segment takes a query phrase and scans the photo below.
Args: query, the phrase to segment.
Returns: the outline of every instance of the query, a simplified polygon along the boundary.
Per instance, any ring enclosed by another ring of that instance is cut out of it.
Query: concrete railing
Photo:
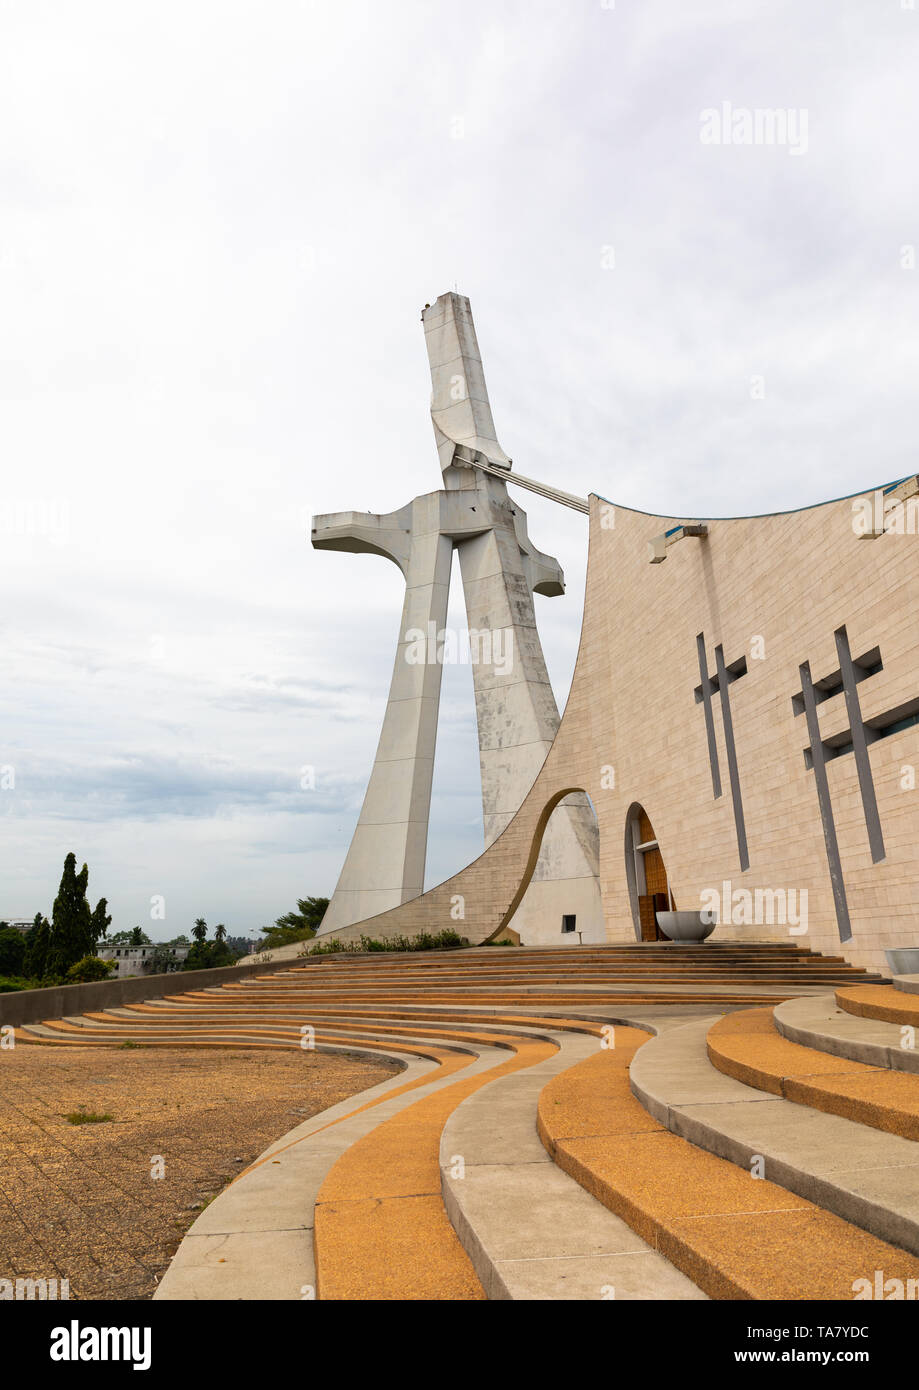
[[[179,971],[156,975],[132,977],[11,992],[0,994],[0,1025],[18,1025],[90,1011],[97,1011],[172,994],[234,982],[255,975],[290,969],[293,961],[286,959],[259,964],[249,963],[192,971]]]

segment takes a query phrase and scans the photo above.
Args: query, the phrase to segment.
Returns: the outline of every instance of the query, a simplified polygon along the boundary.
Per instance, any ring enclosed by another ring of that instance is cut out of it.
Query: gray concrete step
[[[452,1113],[443,1130],[440,1153],[442,1191],[446,1210],[490,1300],[705,1300],[706,1294],[551,1161],[536,1132],[537,1096],[548,1080],[598,1049],[598,1038],[561,1032],[553,1035],[560,1051],[539,1065],[501,1078],[473,1094]]]
[[[919,1143],[781,1099],[742,1084],[716,1070],[707,1059],[706,1034],[717,1015],[669,1029],[640,1048],[630,1068],[631,1090],[653,1116],[677,1135],[745,1169],[783,1187],[895,1245],[919,1255]]]
[[[837,1006],[834,995],[794,998],[774,1007],[773,1015],[777,1031],[789,1041],[840,1057],[874,1066],[919,1073],[919,1049],[903,1045],[913,1035],[898,1024],[865,1018],[847,1013]]]

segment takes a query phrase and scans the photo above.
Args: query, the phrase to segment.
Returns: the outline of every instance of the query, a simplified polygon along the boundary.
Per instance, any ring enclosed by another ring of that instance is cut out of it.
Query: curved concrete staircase
[[[23,1026],[17,1041],[48,1046],[234,1047],[257,1049],[302,1047],[395,1057],[404,1065],[401,1074],[307,1121],[273,1145],[200,1214],[157,1290],[157,1298],[496,1299],[852,1298],[857,1278],[919,1279],[919,1078],[900,1041],[919,1018],[919,999],[848,966],[786,945],[707,944],[703,948],[639,946],[315,958],[281,972],[120,1008]]]

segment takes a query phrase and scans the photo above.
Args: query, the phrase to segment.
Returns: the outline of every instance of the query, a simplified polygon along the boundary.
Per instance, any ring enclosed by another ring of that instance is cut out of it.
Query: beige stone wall
[[[709,522],[709,535],[671,544],[661,565],[648,563],[648,542],[680,520],[630,511],[592,499],[589,568],[581,646],[567,709],[542,771],[514,820],[486,853],[447,883],[360,926],[369,935],[455,927],[476,942],[500,928],[519,893],[546,817],[561,793],[582,788],[593,800],[600,826],[600,876],[608,940],[625,942],[636,937],[626,875],[625,830],[629,806],[640,802],[654,825],[678,907],[698,907],[707,889],[806,891],[808,932],[794,936],[782,923],[724,924],[713,938],[785,939],[882,969],[884,947],[919,945],[919,789],[904,788],[909,768],[919,769],[919,725],[873,743],[868,751],[886,852],[881,862],[872,862],[854,755],[832,759],[827,770],[853,937],[841,946],[814,776],[802,754],[809,742],[804,714],[794,716],[791,697],[801,690],[800,664],[808,660],[815,682],[840,668],[833,632],[845,625],[854,659],[879,646],[884,669],[857,684],[865,721],[919,697],[919,536],[890,534],[873,541],[857,538],[849,499],[783,515]],[[719,695],[715,692],[713,714],[723,791],[714,800],[703,707],[693,695],[700,682],[696,637],[704,632],[708,674],[714,674],[718,642],[728,665],[745,656],[748,673],[729,685],[750,864],[740,869]],[[844,695],[840,693],[817,705],[823,740],[849,727]]]

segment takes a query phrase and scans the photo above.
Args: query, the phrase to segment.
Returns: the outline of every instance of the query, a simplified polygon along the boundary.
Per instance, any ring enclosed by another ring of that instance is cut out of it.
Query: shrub
[[[115,961],[104,961],[97,957],[89,955],[82,958],[69,967],[66,973],[66,982],[71,983],[91,982],[107,979],[115,967]]]
[[[351,943],[343,943],[336,938],[332,938],[327,942],[319,942],[302,954],[317,955],[333,954],[361,948]]]
[[[361,935],[359,941],[341,942],[337,938],[318,942],[312,947],[301,952],[300,956],[325,955],[339,953],[358,953],[397,952],[461,948],[470,946],[468,939],[459,936],[455,929],[447,928],[436,934],[422,932],[412,939],[401,935],[384,940]]]

